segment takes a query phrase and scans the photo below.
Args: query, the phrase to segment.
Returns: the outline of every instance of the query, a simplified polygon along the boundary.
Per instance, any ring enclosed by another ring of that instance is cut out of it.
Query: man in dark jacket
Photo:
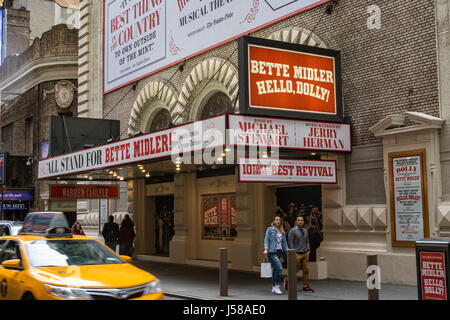
[[[289,231],[288,238],[288,245],[289,249],[296,249],[297,273],[301,268],[303,271],[303,291],[314,292],[314,290],[310,287],[308,283],[309,279],[309,265],[310,245],[309,241],[308,232],[304,227],[304,219],[302,216],[298,216],[296,220],[296,226]],[[285,281],[285,287],[288,285]]]
[[[117,242],[118,244],[119,230],[119,226],[118,224],[114,222],[114,218],[113,216],[109,216],[109,222],[104,224],[102,234],[105,240],[105,244],[109,247],[115,252],[116,252]]]

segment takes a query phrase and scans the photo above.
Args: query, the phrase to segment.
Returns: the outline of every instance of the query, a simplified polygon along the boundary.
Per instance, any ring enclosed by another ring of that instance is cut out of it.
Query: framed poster
[[[230,240],[237,236],[237,215],[235,194],[218,194],[216,195],[206,195],[202,196],[202,239],[213,239]]]
[[[390,192],[391,232],[393,246],[401,246],[414,247],[415,241],[425,238],[429,236],[427,189],[426,153],[424,149],[412,151],[389,153],[389,170]]]

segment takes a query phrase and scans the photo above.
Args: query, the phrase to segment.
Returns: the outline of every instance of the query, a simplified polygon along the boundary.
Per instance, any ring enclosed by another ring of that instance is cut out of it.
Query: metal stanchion
[[[219,249],[220,255],[220,263],[219,278],[220,292],[220,296],[228,296],[228,269],[227,248],[221,248]]]
[[[287,256],[288,278],[288,300],[297,300],[297,279],[296,272],[297,274],[296,263],[296,251],[293,249],[288,249]]]
[[[376,288],[372,288],[368,287],[368,300],[379,300],[379,290]],[[378,266],[377,257],[377,255],[367,255],[367,266],[368,268],[371,266]],[[368,275],[369,279],[371,276],[369,273]]]

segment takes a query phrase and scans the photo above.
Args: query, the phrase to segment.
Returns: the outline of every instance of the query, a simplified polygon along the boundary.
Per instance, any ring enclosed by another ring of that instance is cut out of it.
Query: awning
[[[219,116],[115,142],[47,159],[39,162],[39,179],[87,180],[96,181],[124,181],[130,178],[149,178],[153,173],[168,174],[201,170],[206,167],[238,166],[238,161],[235,149],[242,147],[248,149],[257,147],[263,150],[258,157],[267,158],[276,150],[280,157],[286,154],[301,158],[316,152],[351,152],[350,124],[299,120],[293,119],[250,116],[232,114]],[[128,167],[137,167],[133,174],[129,172]],[[240,156],[248,157],[247,152]]]

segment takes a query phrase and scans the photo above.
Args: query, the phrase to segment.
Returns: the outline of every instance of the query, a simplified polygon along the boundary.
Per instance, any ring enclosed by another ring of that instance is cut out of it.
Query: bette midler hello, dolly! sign
[[[294,117],[298,118],[342,122],[342,103],[341,86],[340,55],[338,51],[277,41],[248,37],[242,37],[239,42],[240,114],[254,114],[261,115]]]

